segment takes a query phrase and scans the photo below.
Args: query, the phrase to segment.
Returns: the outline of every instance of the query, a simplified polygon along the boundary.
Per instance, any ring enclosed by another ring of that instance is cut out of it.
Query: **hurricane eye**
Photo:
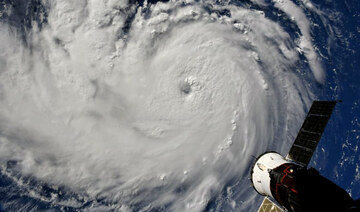
[[[192,89],[190,83],[188,82],[184,82],[180,84],[180,90],[183,94],[187,94],[186,95],[191,93]]]

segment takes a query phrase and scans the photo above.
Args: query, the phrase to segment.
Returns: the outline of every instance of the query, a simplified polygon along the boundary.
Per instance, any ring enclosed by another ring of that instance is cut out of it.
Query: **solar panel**
[[[283,210],[269,199],[267,198],[269,197],[265,197],[263,201],[258,210],[258,212],[284,212],[284,210]]]
[[[323,132],[331,115],[334,108],[337,102],[338,101],[314,101],[302,126],[296,138],[294,143],[289,152],[287,158],[298,163],[302,165],[307,166],[310,161],[313,154],[317,146]]]

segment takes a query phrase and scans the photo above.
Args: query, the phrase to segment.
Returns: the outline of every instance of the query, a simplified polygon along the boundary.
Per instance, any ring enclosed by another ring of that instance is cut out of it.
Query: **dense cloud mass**
[[[217,206],[238,210],[256,210],[256,195],[248,182],[249,171],[253,157],[267,150],[287,151],[309,105],[314,97],[311,87],[315,81],[322,84],[325,75],[311,40],[310,26],[303,9],[315,10],[309,1],[303,1],[301,7],[289,0],[269,1],[255,0],[236,3],[209,1],[132,2],[109,0],[67,0],[35,1],[38,9],[23,7],[26,22],[19,25],[12,21],[22,18],[14,2],[3,3],[0,15],[0,129],[0,164],[2,173],[27,188],[25,194],[56,206],[98,210],[136,211],[140,210],[201,211],[211,206],[211,202],[217,202]],[[49,195],[43,195],[43,184],[52,189]],[[38,11],[34,15],[28,11]]]

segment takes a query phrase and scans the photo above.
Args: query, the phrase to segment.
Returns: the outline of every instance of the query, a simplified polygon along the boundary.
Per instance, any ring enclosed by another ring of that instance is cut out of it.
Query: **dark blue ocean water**
[[[327,80],[326,85],[321,87],[320,92],[320,97],[327,99],[332,99],[343,100],[343,102],[337,105],[334,113],[325,131],[311,164],[320,171],[320,173],[330,179],[349,192],[355,199],[360,197],[359,165],[360,159],[360,153],[358,149],[360,146],[360,62],[360,2],[356,0],[332,1],[322,1],[316,0],[315,3],[320,5],[320,9],[328,13],[331,23],[337,31],[333,31],[335,38],[329,51],[323,48],[320,50],[325,56],[323,60],[327,74]],[[321,30],[314,30],[315,42],[318,47],[326,46],[325,39],[326,35],[323,29]],[[318,40],[318,37],[323,38]]]

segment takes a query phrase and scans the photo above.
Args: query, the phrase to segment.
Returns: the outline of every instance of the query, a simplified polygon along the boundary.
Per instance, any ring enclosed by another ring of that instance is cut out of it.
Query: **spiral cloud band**
[[[72,1],[68,0],[44,1],[43,5],[47,12],[46,22],[42,25],[34,23],[25,32],[25,42],[13,26],[5,21],[0,24],[0,158],[1,172],[27,188],[25,195],[62,207],[82,208],[87,210],[154,211],[162,209],[173,211],[202,211],[225,190],[227,194],[237,192],[233,199],[228,202],[230,208],[238,210],[254,210],[255,195],[247,179],[252,157],[268,150],[287,151],[304,115],[305,110],[314,97],[311,87],[314,81],[323,82],[324,74],[311,41],[310,26],[302,8],[313,7],[310,2],[302,2],[307,7],[300,7],[289,0],[266,2],[255,0],[244,3],[217,3],[213,1],[176,1],[152,3],[148,2],[131,3],[126,1],[104,0]],[[51,195],[43,196],[40,187],[43,183],[52,188]],[[285,21],[281,23],[265,13],[270,7],[277,18]],[[62,192],[72,193],[73,197],[65,198]],[[32,178],[38,183],[26,185]],[[11,13],[12,7],[3,13]],[[15,165],[8,167],[11,160]]]

